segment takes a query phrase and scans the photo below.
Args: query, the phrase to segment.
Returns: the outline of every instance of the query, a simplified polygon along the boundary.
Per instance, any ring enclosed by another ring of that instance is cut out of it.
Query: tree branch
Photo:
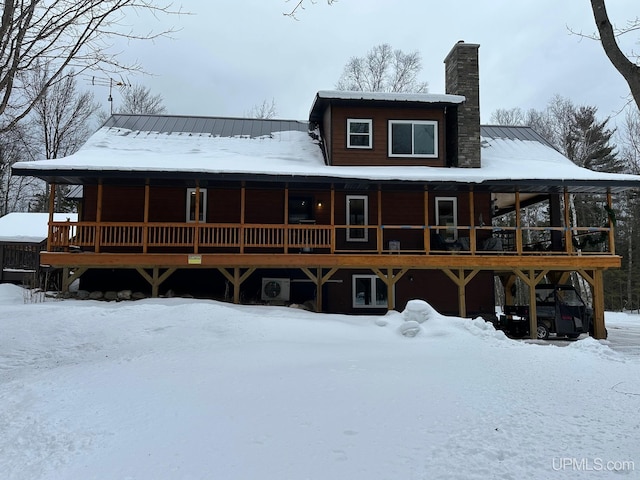
[[[599,33],[601,43],[606,54],[613,65],[623,77],[629,85],[632,95],[637,105],[640,107],[640,67],[634,63],[622,52],[617,43],[616,34],[607,14],[604,0],[591,0],[591,4],[597,29]]]

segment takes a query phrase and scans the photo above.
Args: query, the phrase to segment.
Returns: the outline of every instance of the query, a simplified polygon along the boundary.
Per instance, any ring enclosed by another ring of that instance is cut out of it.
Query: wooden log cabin
[[[598,173],[577,167],[528,127],[480,127],[478,64],[478,45],[458,42],[445,59],[446,94],[400,94],[328,91],[317,92],[307,121],[114,114],[80,151],[66,158],[15,164],[13,174],[37,176],[51,184],[83,185],[79,222],[50,221],[47,249],[41,253],[41,262],[64,270],[64,289],[79,278],[83,289],[140,289],[156,296],[172,291],[242,302],[312,303],[318,312],[383,313],[390,309],[403,309],[409,299],[422,298],[445,314],[492,317],[495,313],[494,278],[500,278],[508,300],[519,278],[533,296],[537,282],[564,282],[571,272],[577,272],[592,286],[596,337],[604,338],[603,270],[621,266],[615,250],[612,218],[599,225],[573,225],[569,217],[571,195],[598,195],[609,212],[613,195],[640,185],[640,176]],[[541,201],[548,205],[548,226],[527,225],[522,212]],[[575,237],[596,234],[602,243],[592,251],[576,248]],[[510,214],[512,223],[500,221]]]

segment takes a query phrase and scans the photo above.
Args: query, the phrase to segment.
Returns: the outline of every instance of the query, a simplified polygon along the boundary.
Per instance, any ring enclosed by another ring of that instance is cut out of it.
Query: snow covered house
[[[144,115],[113,115],[77,153],[66,158],[15,164],[13,174],[36,176],[52,184],[83,185],[81,217],[77,223],[50,221],[47,251],[41,254],[42,262],[64,269],[65,288],[78,277],[85,289],[145,289],[155,296],[171,290],[242,302],[313,303],[318,311],[353,313],[403,309],[408,300],[421,297],[443,313],[487,317],[494,315],[494,276],[501,278],[508,299],[515,279],[520,278],[532,293],[543,278],[561,282],[572,272],[578,272],[592,285],[596,320],[595,336],[604,336],[603,270],[620,266],[620,257],[615,254],[611,216],[604,225],[575,226],[569,221],[569,195],[600,194],[610,209],[612,195],[640,185],[640,176],[599,173],[577,167],[528,127],[480,127],[478,63],[478,45],[458,42],[445,59],[446,94],[395,94],[328,91],[317,92],[307,121]],[[527,226],[522,213],[528,205],[547,202],[549,226]],[[593,252],[576,247],[575,238],[594,234],[603,241]],[[497,222],[508,212],[515,214],[513,224]]]

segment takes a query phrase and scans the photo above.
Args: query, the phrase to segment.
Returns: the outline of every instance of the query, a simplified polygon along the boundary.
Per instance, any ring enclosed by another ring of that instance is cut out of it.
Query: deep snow
[[[393,312],[383,317],[322,315],[285,307],[237,306],[202,300],[160,299],[116,303],[70,300],[26,304],[20,287],[0,284],[0,470],[2,479],[455,479],[640,478],[640,356],[612,350],[604,343],[588,338],[561,347],[510,340],[483,321],[443,317],[421,302],[412,303],[404,314]],[[637,325],[640,316],[612,316],[611,328]],[[416,336],[401,335],[404,329]]]

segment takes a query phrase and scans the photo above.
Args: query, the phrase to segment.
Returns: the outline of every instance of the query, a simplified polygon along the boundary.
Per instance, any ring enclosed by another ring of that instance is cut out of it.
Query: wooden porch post
[[[470,252],[475,255],[476,249],[476,239],[475,216],[474,193],[473,186],[470,187],[469,196],[470,222]]]
[[[322,289],[325,283],[338,271],[337,267],[330,269],[329,272],[323,275],[323,271],[322,267],[318,267],[315,274],[309,269],[305,267],[300,268],[307,276],[311,280],[316,284],[317,293],[316,294],[316,312],[322,312],[323,304],[323,300]]]
[[[536,275],[535,270],[530,270],[525,274],[522,270],[514,269],[514,272],[529,286],[529,319],[530,339],[537,339],[537,313],[536,300],[535,287],[549,271],[545,269]]]
[[[515,193],[515,202],[516,224],[516,251],[518,255],[522,255],[523,251],[523,242],[521,220],[521,214],[520,207],[521,209],[520,198],[520,193],[518,189]]]
[[[596,269],[589,274],[587,271],[581,270],[577,271],[591,286],[593,294],[593,337],[596,339],[606,339],[607,337],[604,314],[604,294],[603,271],[600,269]]]
[[[149,180],[147,180],[145,184],[144,205],[144,215],[143,238],[143,253],[147,253],[148,249],[148,227],[149,213],[149,209],[150,189]]]
[[[55,190],[56,192],[55,184],[51,182],[50,187],[49,208],[48,233],[47,242],[47,251],[50,252],[51,250],[51,238],[53,234],[53,228],[52,223],[54,218],[55,202]]]
[[[94,249],[95,253],[100,253],[101,237],[102,232],[101,230],[102,212],[103,190],[103,183],[101,178],[98,183],[97,192],[97,205],[96,218],[95,247]]]
[[[333,254],[335,253],[336,244],[337,238],[335,226],[335,189],[334,184],[331,184],[330,214],[331,232],[332,237],[331,242],[331,246],[330,253]]]
[[[613,220],[610,215],[608,211],[608,219],[609,233],[608,237],[609,243],[609,252],[613,255],[615,255],[615,227],[613,223]],[[609,211],[613,211],[612,202],[612,195],[609,189],[607,193],[607,204]]]
[[[381,254],[383,250],[383,241],[382,218],[382,194],[381,185],[378,185],[377,198],[377,223],[378,227],[376,231],[377,233],[376,238],[377,236],[377,250],[378,254]]]
[[[257,269],[255,268],[249,268],[241,275],[240,271],[240,267],[234,267],[233,276],[226,268],[217,268],[225,277],[228,281],[232,283],[234,290],[234,304],[240,304],[240,287],[243,282]]]
[[[285,224],[283,243],[283,253],[287,254],[289,246],[289,188],[287,183],[284,190],[284,226]]]
[[[401,269],[397,274],[392,273],[394,269],[391,267],[387,269],[386,273],[383,273],[380,269],[376,268],[372,268],[372,271],[386,284],[387,288],[388,310],[390,311],[395,309],[395,302],[394,287],[397,282],[406,274],[409,269],[405,268]]]
[[[451,269],[443,269],[443,272],[458,286],[459,292],[459,316],[464,318],[467,315],[466,310],[466,285],[479,273],[480,269],[474,269],[467,275],[464,269],[459,269],[456,275]]]
[[[425,254],[429,255],[430,251],[430,238],[429,215],[429,193],[425,188],[423,197],[424,211],[424,241],[423,239],[424,245]]]
[[[152,275],[150,275],[141,267],[136,267],[136,271],[151,285],[152,289],[152,298],[157,298],[159,294],[159,286],[171,275],[178,269],[176,268],[168,268],[165,272],[160,275],[158,266],[152,268]]]
[[[200,187],[199,182],[200,181],[196,180],[195,195],[195,209],[194,228],[193,239],[194,253],[197,254],[199,250],[199,226],[200,206],[201,208],[200,201]]]
[[[549,196],[549,199],[550,227],[561,227],[562,220],[562,216],[560,204],[560,195],[552,192]],[[562,231],[553,229],[551,231],[551,251],[558,252],[562,251]]]
[[[607,335],[605,326],[604,309],[604,295],[603,272],[601,269],[593,271],[594,279],[593,291],[594,327],[594,338],[599,339],[606,339]]]
[[[563,195],[564,199],[564,213],[565,235],[565,252],[569,255],[572,251],[572,237],[570,217],[569,204],[569,194],[567,189],[565,186]]]
[[[246,187],[243,181],[241,188],[241,209],[240,216],[241,214],[240,221],[241,225],[240,226],[240,240],[239,238],[240,246],[240,254],[244,253],[245,237],[244,231],[245,225],[245,219],[246,197]],[[235,292],[234,295],[234,303],[238,303],[235,300]]]

